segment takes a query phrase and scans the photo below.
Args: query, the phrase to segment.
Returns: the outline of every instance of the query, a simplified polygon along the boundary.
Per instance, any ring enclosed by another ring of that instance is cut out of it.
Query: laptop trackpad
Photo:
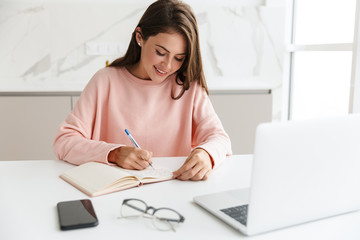
[[[208,209],[220,209],[237,206],[241,205],[248,204],[249,200],[249,188],[244,188],[242,189],[236,189],[228,191],[223,192],[219,192],[211,194],[199,196],[195,197],[194,200],[199,204]]]
[[[241,205],[248,204],[249,200],[249,190],[248,188],[246,189],[236,189],[229,191],[224,192],[223,201],[225,206],[230,207],[233,205],[233,206],[237,206]]]

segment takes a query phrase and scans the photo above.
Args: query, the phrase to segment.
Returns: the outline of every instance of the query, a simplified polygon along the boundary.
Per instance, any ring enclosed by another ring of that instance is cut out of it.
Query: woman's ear
[[[141,47],[143,45],[143,41],[141,29],[142,28],[138,27],[135,29],[136,39],[136,41],[139,46]]]

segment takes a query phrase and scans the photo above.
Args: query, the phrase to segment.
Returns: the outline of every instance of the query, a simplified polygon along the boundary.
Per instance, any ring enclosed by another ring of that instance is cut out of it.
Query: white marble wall
[[[110,61],[125,53],[132,32],[145,9],[153,1],[133,0],[17,0],[0,0],[0,83],[25,83],[54,82],[58,83],[77,82],[82,82],[86,83],[97,70],[105,65],[106,60]],[[209,81],[244,81],[261,79],[281,85],[285,11],[284,0],[212,0],[184,0],[191,5],[198,19],[202,52],[206,76]],[[100,44],[107,43],[111,50],[109,55],[105,52],[101,55],[92,55],[90,51],[94,44]],[[274,104],[274,115],[278,114],[280,107]]]

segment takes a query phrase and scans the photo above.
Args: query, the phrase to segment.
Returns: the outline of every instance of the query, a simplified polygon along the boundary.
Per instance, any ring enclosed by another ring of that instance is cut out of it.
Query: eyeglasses
[[[176,232],[175,228],[179,223],[183,223],[185,219],[181,214],[174,210],[169,208],[155,208],[151,206],[147,206],[145,202],[139,199],[124,199],[122,205],[120,214],[121,216],[117,218],[136,218],[141,216],[147,218],[152,218],[152,223],[158,230],[165,231],[171,230]]]

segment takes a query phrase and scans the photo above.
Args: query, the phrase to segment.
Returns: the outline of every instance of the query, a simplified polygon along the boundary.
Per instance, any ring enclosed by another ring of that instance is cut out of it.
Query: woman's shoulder
[[[192,81],[189,88],[189,91],[194,93],[195,94],[199,94],[203,95],[203,94],[207,95],[206,90],[201,84],[199,81]]]
[[[123,71],[123,67],[106,67],[99,69],[94,75],[94,77],[103,78],[113,78],[117,77],[117,75]]]
[[[190,101],[195,101],[193,100],[199,98],[204,98],[208,97],[206,89],[202,87],[202,85],[198,82],[200,81],[192,81],[190,84],[188,89],[184,91],[184,87],[181,83],[180,85],[174,78],[173,82],[173,86],[172,95],[175,97],[177,97],[181,95],[180,99],[184,100],[182,101],[188,101],[189,99],[193,99]],[[183,95],[182,93],[183,91]]]
[[[86,86],[84,90],[87,91],[91,92],[96,91],[96,92],[105,90],[109,88],[112,82],[118,79],[118,71],[120,70],[110,67],[106,67],[98,70],[89,81]]]
[[[118,81],[123,75],[123,67],[117,68],[119,67],[106,67],[99,69],[93,76],[89,83],[91,83],[95,85],[101,85],[108,84],[112,81]]]

